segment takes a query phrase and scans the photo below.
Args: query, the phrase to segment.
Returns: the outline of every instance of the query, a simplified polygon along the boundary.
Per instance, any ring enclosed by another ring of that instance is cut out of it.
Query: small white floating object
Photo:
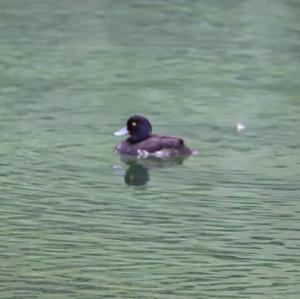
[[[196,156],[200,154],[199,150],[192,150],[192,156]]]
[[[237,125],[235,127],[237,132],[240,132],[246,129],[246,126],[243,124],[239,122],[235,124]]]

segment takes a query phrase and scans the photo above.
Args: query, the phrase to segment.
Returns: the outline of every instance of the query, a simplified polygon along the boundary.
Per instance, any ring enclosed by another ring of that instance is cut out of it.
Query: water
[[[299,103],[300,81],[300,1],[182,1],[72,1],[2,0],[0,4],[0,86],[0,159],[0,220],[0,284],[1,298],[269,298],[300,298],[300,166],[299,147],[300,107]],[[187,159],[183,164],[147,169],[130,169],[113,154],[112,149],[119,140],[111,134],[124,124],[128,116],[136,112],[149,116],[156,132],[184,137],[191,147],[200,151],[200,155]],[[237,122],[245,123],[247,129],[237,134],[234,129]]]

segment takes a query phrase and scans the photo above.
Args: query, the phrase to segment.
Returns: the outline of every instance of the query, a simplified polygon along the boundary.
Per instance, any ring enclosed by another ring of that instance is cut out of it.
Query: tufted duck
[[[120,142],[115,148],[115,152],[121,155],[132,155],[146,158],[150,156],[160,158],[168,158],[176,156],[190,156],[193,152],[190,148],[186,146],[184,142],[181,138],[152,134],[152,127],[150,121],[146,118],[142,116],[138,115],[134,115],[129,118],[127,122],[127,126],[114,133],[115,136],[121,136],[129,134],[129,137],[125,140]]]

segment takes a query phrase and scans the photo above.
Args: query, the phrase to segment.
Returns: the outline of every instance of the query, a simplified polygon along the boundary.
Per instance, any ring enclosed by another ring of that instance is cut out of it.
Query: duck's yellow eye
[[[132,126],[134,127],[138,125],[137,124],[136,122],[132,122]]]

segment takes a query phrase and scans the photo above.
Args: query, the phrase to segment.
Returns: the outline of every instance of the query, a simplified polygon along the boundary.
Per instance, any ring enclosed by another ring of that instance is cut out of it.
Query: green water
[[[1,0],[0,5],[0,234],[0,298],[11,298],[171,298],[300,298],[300,293],[300,97],[300,2],[296,0],[229,1],[139,0],[122,1],[70,0]],[[188,145],[201,152],[180,165],[168,165],[133,172],[138,181],[125,179],[129,167],[113,154],[113,148],[121,140],[111,134],[123,125],[129,115],[137,112],[149,117],[156,132],[184,137]],[[245,123],[247,129],[237,134],[234,129],[237,122]]]

